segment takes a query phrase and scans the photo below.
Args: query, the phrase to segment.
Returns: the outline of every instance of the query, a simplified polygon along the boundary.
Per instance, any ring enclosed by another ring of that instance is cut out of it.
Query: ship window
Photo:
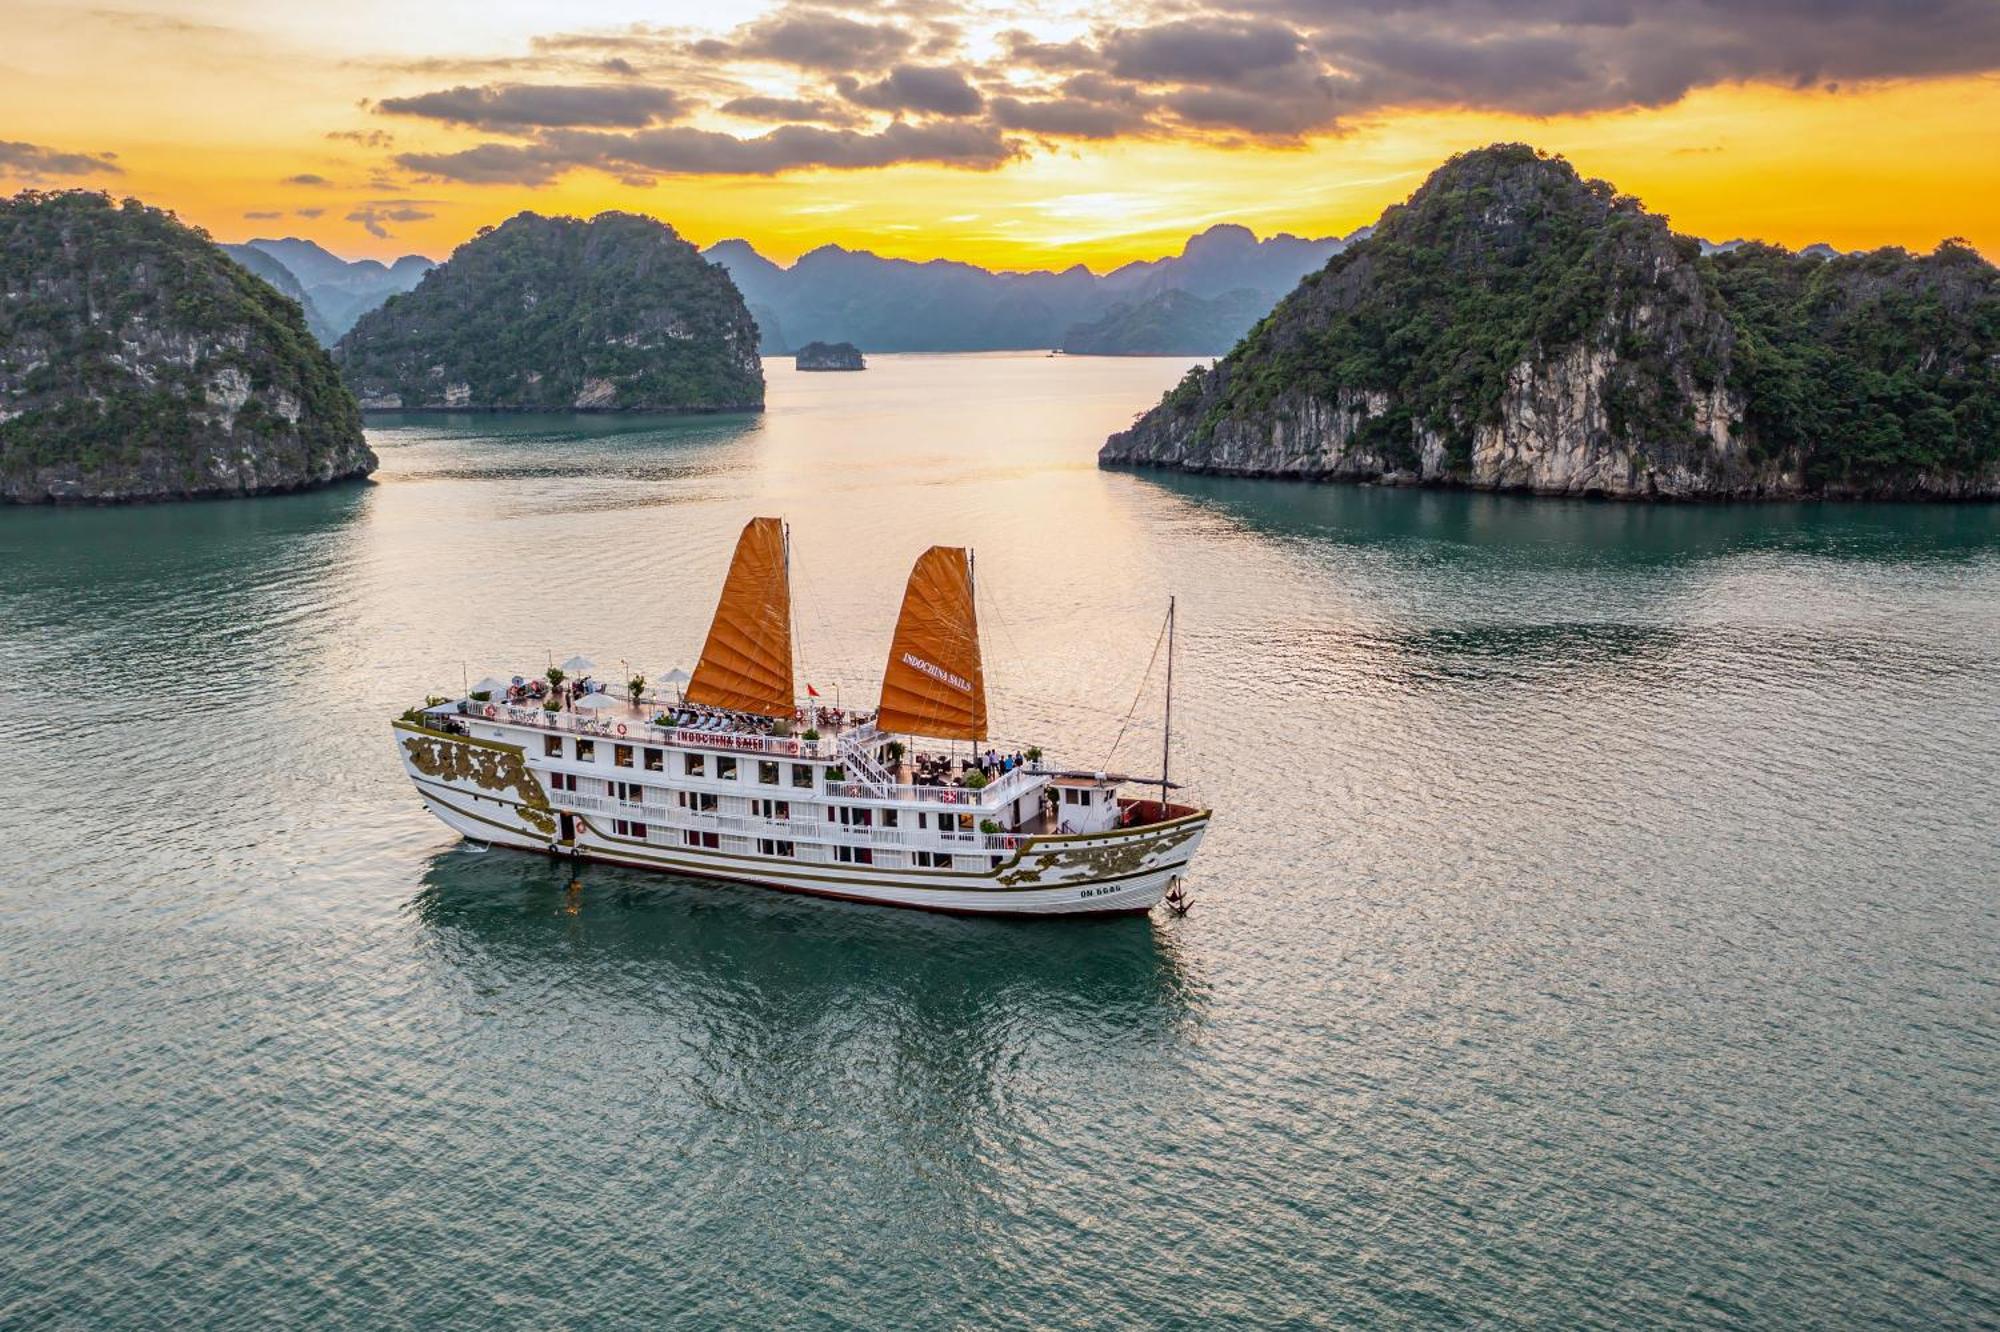
[[[719,834],[712,832],[700,832],[693,830],[688,830],[683,833],[685,845],[710,849],[719,849]]]
[[[835,847],[835,859],[842,863],[873,864],[873,853],[871,848],[840,845]]]
[[[760,784],[771,785],[778,785],[780,780],[779,765],[776,761],[758,761],[758,780]]]
[[[701,754],[691,754],[684,755],[684,771],[686,775],[700,776],[705,774],[705,757]]]
[[[594,742],[586,739],[576,739],[575,744],[575,759],[580,762],[594,762]]]
[[[787,840],[769,839],[758,839],[757,845],[759,853],[768,856],[791,857],[795,856],[795,847],[793,842]]]
[[[574,774],[554,773],[550,775],[551,787],[556,790],[574,792],[577,788],[577,778]]]
[[[881,812],[882,827],[893,828],[897,827],[898,813],[893,809],[886,809]]]
[[[636,838],[643,839],[648,836],[648,832],[647,825],[642,822],[631,822],[630,827],[631,831],[630,835]]]
[[[544,736],[544,757],[562,757],[562,737],[553,735]]]
[[[717,757],[716,774],[717,780],[736,781],[738,763],[736,758],[728,756]]]
[[[927,814],[920,811],[917,815],[917,826],[920,831],[928,827],[928,823]]]
[[[627,744],[615,744],[614,749],[614,764],[621,767],[630,768],[634,766],[634,747]]]
[[[914,862],[918,867],[948,869],[953,868],[953,857],[947,853],[924,851],[912,852]]]
[[[803,764],[791,764],[791,781],[793,786],[799,788],[810,789],[813,784],[811,765]]]
[[[662,749],[649,747],[644,750],[644,768],[649,771],[659,772],[664,770],[664,753]]]
[[[958,830],[962,832],[971,832],[974,826],[974,820],[972,814],[959,814],[957,818]]]
[[[691,805],[699,812],[715,812],[718,807],[718,797],[712,793],[691,793],[690,798]]]
[[[644,839],[647,835],[647,827],[644,823],[624,820],[613,820],[614,835]]]

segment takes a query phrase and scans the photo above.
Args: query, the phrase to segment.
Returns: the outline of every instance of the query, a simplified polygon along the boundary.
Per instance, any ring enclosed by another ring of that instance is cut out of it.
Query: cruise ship
[[[552,668],[544,678],[484,681],[460,699],[432,699],[393,721],[398,753],[426,808],[449,827],[476,842],[839,899],[954,913],[1012,915],[1131,914],[1185,901],[1182,879],[1206,831],[1211,811],[1178,802],[1164,767],[1171,753],[1171,606],[1168,629],[1169,737],[1158,778],[1060,768],[1035,748],[1001,754],[990,741],[971,552],[932,546],[911,570],[874,712],[849,715],[795,686],[788,530],[778,518],[754,518],[741,533],[698,665],[679,693],[636,686],[614,695]]]

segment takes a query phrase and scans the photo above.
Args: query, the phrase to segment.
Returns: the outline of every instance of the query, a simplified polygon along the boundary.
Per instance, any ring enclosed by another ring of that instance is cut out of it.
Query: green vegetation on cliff
[[[1746,245],[1703,261],[1711,267],[1739,336],[1731,379],[1745,392],[1747,433],[1761,457],[1799,456],[1816,483],[1867,482],[1914,470],[1959,475],[1974,473],[2000,459],[2000,274],[1962,242],[1947,241],[1928,257],[1912,257],[1897,248],[1828,259],[1802,257],[1770,246]]]
[[[1927,259],[1892,250],[1826,260],[1752,244],[1710,257],[1628,196],[1524,145],[1501,145],[1453,158],[1373,231],[1305,280],[1211,370],[1195,370],[1152,412],[1107,445],[1104,459],[1222,470],[1631,494],[1993,493],[2000,478],[2000,273],[1964,246],[1948,243]]]
[[[203,233],[133,199],[116,204],[100,193],[30,191],[0,202],[0,496],[12,501],[150,499],[291,489],[369,473],[376,463],[362,436],[358,409],[325,352],[311,339],[299,306],[225,256]]]
[[[335,350],[347,380],[370,406],[520,410],[739,410],[761,408],[764,392],[756,326],[729,276],[657,220],[610,212],[588,221],[523,213],[467,242],[416,287],[361,318]]]

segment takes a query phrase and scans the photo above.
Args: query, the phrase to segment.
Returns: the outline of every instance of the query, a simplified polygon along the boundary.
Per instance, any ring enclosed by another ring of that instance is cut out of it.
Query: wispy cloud
[[[123,174],[123,169],[115,159],[117,154],[64,151],[23,141],[0,141],[0,174],[34,182],[52,178]]]

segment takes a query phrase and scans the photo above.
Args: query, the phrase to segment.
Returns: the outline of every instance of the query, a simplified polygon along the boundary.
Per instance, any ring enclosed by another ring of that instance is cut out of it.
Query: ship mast
[[[1175,597],[1170,595],[1167,622],[1167,656],[1165,686],[1165,712],[1163,734],[1162,774],[1160,784],[1160,818],[1166,818],[1169,783],[1168,779],[1171,750],[1172,705],[1175,619]]]

